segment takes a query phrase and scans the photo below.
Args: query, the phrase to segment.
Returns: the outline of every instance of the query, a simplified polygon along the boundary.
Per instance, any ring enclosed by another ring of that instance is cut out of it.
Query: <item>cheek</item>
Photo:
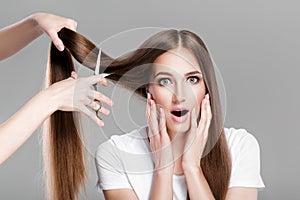
[[[151,94],[153,99],[155,100],[156,104],[160,105],[164,108],[167,108],[170,100],[172,99],[172,92],[166,88],[161,87],[161,86],[156,85],[152,85],[149,87],[149,91]]]
[[[196,100],[195,104],[200,108],[202,103],[202,101],[204,98],[206,94],[205,86],[203,84],[203,87],[199,88],[197,88],[194,92],[195,95],[196,93],[195,97],[196,95]]]

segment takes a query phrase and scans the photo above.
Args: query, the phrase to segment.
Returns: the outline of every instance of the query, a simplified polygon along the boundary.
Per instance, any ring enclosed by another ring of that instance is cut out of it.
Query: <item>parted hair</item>
[[[132,90],[141,97],[145,98],[151,72],[151,67],[153,63],[159,56],[168,51],[178,48],[185,48],[189,50],[193,53],[199,64],[203,76],[207,91],[210,96],[212,114],[212,118],[207,142],[201,162],[201,168],[214,196],[218,200],[224,200],[228,189],[231,170],[231,160],[229,151],[224,132],[222,113],[220,100],[213,62],[205,44],[199,36],[192,32],[187,30],[179,30],[168,29],[155,34],[148,39],[136,50],[124,56],[114,59],[108,55],[103,50],[101,56],[101,69],[100,73],[107,73],[111,75],[105,77],[112,81]],[[86,171],[84,155],[84,148],[80,133],[77,128],[79,122],[74,114],[70,112],[56,111],[50,118],[45,125],[44,132],[44,154],[47,194],[47,198],[55,200],[77,199],[81,190],[84,186],[86,178]],[[82,35],[71,30],[63,28],[58,34],[65,46],[65,50],[61,52],[57,50],[53,43],[51,44],[47,69],[46,79],[47,86],[69,77],[74,68],[73,58],[89,68],[94,69],[96,64],[97,57],[99,50],[92,42]]]

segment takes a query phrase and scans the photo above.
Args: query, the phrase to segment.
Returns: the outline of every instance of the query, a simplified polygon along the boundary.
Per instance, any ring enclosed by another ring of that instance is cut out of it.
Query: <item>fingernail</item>
[[[108,86],[108,83],[106,79],[103,80],[105,80],[104,84],[106,85],[104,86]]]
[[[147,91],[147,99],[150,99],[150,95]]]
[[[74,71],[72,71],[71,75],[75,77],[77,77],[77,73]]]
[[[64,49],[64,45],[63,44],[59,44],[58,47],[60,51],[63,51]]]
[[[100,126],[104,126],[104,123],[101,119],[98,124]]]
[[[154,101],[150,99],[150,105],[153,106],[154,105]]]

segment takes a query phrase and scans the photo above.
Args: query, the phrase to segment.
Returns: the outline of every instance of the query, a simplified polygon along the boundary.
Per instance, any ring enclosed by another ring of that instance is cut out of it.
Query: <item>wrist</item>
[[[49,114],[49,116],[59,109],[59,106],[58,108],[59,102],[58,104],[57,99],[55,93],[50,89],[52,88],[49,87],[45,89],[40,92],[39,95],[41,96],[42,100],[45,104],[44,105],[47,110]]]
[[[182,168],[184,172],[184,173],[195,172],[201,172],[202,174],[202,169],[200,165],[200,161],[199,164],[198,164],[182,163]]]
[[[34,24],[35,30],[39,32],[41,34],[44,32],[42,28],[39,23],[40,19],[45,13],[39,12],[37,13],[35,13],[30,16],[30,18]]]
[[[157,176],[167,176],[171,175],[171,176],[173,175],[174,167],[175,166],[171,165],[169,166],[157,169],[155,169],[154,174]]]
[[[40,23],[38,23],[40,18],[43,13],[42,12],[39,12],[35,13],[30,16],[33,21],[38,25]]]

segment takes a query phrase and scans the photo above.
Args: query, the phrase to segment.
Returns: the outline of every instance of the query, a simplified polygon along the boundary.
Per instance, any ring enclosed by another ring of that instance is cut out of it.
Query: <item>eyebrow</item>
[[[197,74],[203,74],[201,72],[197,71],[191,71],[193,72],[189,72],[184,75],[187,76]],[[168,72],[161,72],[157,73],[154,77],[154,78],[158,76],[159,75],[167,75],[172,76],[172,74]]]

